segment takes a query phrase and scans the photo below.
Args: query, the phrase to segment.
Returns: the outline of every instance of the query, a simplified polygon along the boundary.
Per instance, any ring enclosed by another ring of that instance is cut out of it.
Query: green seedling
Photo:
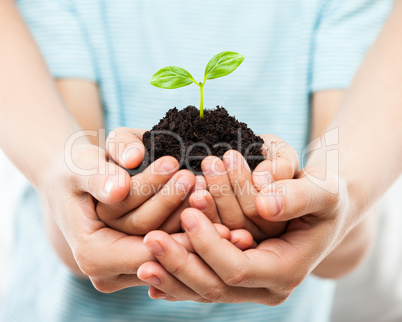
[[[188,71],[180,67],[172,66],[165,67],[161,69],[152,76],[150,84],[157,87],[167,89],[174,89],[186,86],[194,83],[200,87],[200,118],[203,119],[203,90],[206,80],[213,79],[225,76],[231,73],[243,62],[244,58],[243,56],[235,52],[225,51],[214,56],[208,63],[205,69],[204,78],[203,82],[197,82]]]

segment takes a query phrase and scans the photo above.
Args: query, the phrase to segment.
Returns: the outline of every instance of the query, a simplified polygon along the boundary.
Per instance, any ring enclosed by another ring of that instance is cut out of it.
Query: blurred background
[[[376,227],[378,232],[375,244],[370,254],[357,270],[343,279],[339,280],[335,296],[332,317],[333,322],[358,322],[365,321],[398,322],[402,321],[402,177],[397,181],[378,203],[376,209],[377,223]],[[12,254],[11,249],[13,233],[12,224],[14,207],[18,200],[19,194],[23,186],[27,184],[26,180],[0,150],[0,216],[1,220],[0,227],[0,305],[11,271],[9,258]]]
[[[1,302],[9,276],[10,269],[9,262],[13,232],[12,221],[14,209],[14,205],[16,204],[22,188],[28,182],[25,178],[6,157],[0,148],[0,302]]]

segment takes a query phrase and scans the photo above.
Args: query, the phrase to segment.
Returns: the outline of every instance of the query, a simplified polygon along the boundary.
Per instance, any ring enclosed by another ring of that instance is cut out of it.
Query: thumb
[[[97,147],[93,147],[81,151],[76,156],[74,161],[77,167],[83,170],[75,175],[78,188],[78,191],[91,194],[94,198],[103,203],[108,204],[114,204],[123,200],[128,194],[130,190],[130,176],[126,171],[117,165],[106,160],[106,155],[105,151]]]
[[[268,185],[275,181],[288,179],[292,179],[299,170],[299,161],[297,153],[293,148],[278,137],[274,135],[265,134],[260,136],[264,139],[264,148],[263,150],[265,158],[255,169],[252,176],[254,184],[259,191],[263,189],[263,187]]]
[[[318,214],[322,213],[327,214],[333,213],[333,210],[337,208],[339,204],[340,196],[338,189],[333,188],[339,186],[339,181],[337,176],[327,175],[326,179],[318,183],[310,178],[302,174],[300,178],[296,179],[286,180],[279,181],[264,188],[256,198],[256,208],[261,217],[270,221],[286,221],[300,217],[309,214]]]
[[[114,160],[118,164],[128,169],[133,169],[140,165],[144,157],[145,153],[145,149],[142,140],[143,134],[146,130],[139,129],[135,129],[125,128],[121,127],[114,130],[109,134],[106,143],[106,148],[107,156]]]

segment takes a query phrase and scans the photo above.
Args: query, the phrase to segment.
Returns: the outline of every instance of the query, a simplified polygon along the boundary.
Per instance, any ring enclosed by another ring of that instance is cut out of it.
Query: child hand
[[[166,156],[157,160],[142,172],[130,178],[130,192],[121,202],[109,205],[98,202],[96,209],[99,218],[107,225],[126,234],[139,235],[144,235],[152,230],[159,229],[169,233],[176,233],[180,231],[180,215],[183,210],[190,207],[189,194],[195,190],[207,188],[205,180],[202,176],[195,177],[190,171],[184,170],[178,171],[179,165],[176,159],[172,157]],[[109,135],[107,142],[107,156],[122,166],[130,168],[138,166],[142,161],[144,150],[142,142],[142,134],[145,130],[139,130],[123,128],[118,128]],[[206,216],[211,215],[210,219],[214,223],[221,223],[218,216],[211,212],[206,212]],[[251,246],[250,239],[238,243],[239,247]]]
[[[38,188],[43,202],[46,224],[52,244],[60,256],[70,268],[89,277],[95,288],[102,292],[108,293],[132,286],[145,285],[137,276],[137,269],[144,263],[156,259],[143,245],[143,236],[130,236],[109,227],[100,220],[96,212],[96,201],[101,202],[106,205],[113,205],[123,200],[129,192],[130,187],[129,183],[130,179],[127,172],[108,160],[104,151],[93,145],[85,144],[75,150],[72,160],[77,169],[92,169],[90,174],[74,172],[67,165],[63,158],[49,170],[49,175]],[[232,234],[246,236],[241,238],[252,240],[245,231],[230,232],[227,228],[221,225],[215,225],[215,229],[225,239],[232,240]],[[186,235],[182,233],[170,235],[189,252],[194,251]],[[100,169],[107,170],[102,173]]]
[[[96,210],[99,217],[105,224],[121,232],[134,235],[143,235],[160,227],[171,214],[182,204],[189,206],[188,202],[183,202],[195,185],[195,175],[187,170],[178,171],[179,165],[175,158],[167,156],[159,159],[150,165],[142,172],[130,178],[130,193],[119,203],[109,205],[98,203]],[[137,167],[142,161],[144,153],[144,147],[142,143],[142,135],[145,130],[139,130],[124,128],[118,128],[109,135],[106,145],[108,156],[121,166],[128,168]],[[165,227],[167,232],[178,232],[180,228],[179,210],[175,221],[170,220]]]
[[[202,163],[203,173],[208,186],[208,191],[203,190],[197,191],[190,196],[190,205],[204,212],[209,211],[208,217],[212,218],[219,215],[221,223],[232,229],[244,228],[250,232],[257,241],[279,236],[286,229],[286,222],[271,222],[264,219],[259,215],[256,206],[256,199],[260,191],[267,187],[275,181],[285,179],[291,179],[298,170],[299,164],[297,154],[294,149],[275,136],[266,134],[262,136],[265,142],[264,146],[266,160],[260,163],[252,173],[244,158],[239,152],[232,150],[225,153],[222,160],[213,156],[205,158]]]

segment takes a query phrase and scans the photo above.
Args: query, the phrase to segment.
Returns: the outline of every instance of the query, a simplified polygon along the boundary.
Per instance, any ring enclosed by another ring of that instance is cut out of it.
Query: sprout
[[[225,76],[231,73],[243,62],[244,58],[243,56],[235,52],[225,51],[214,56],[208,63],[205,69],[204,78],[203,82],[197,82],[188,71],[180,67],[172,66],[165,67],[156,72],[151,79],[150,84],[154,86],[166,89],[174,89],[186,86],[195,83],[200,87],[200,118],[203,119],[203,90],[206,80],[213,79]]]

